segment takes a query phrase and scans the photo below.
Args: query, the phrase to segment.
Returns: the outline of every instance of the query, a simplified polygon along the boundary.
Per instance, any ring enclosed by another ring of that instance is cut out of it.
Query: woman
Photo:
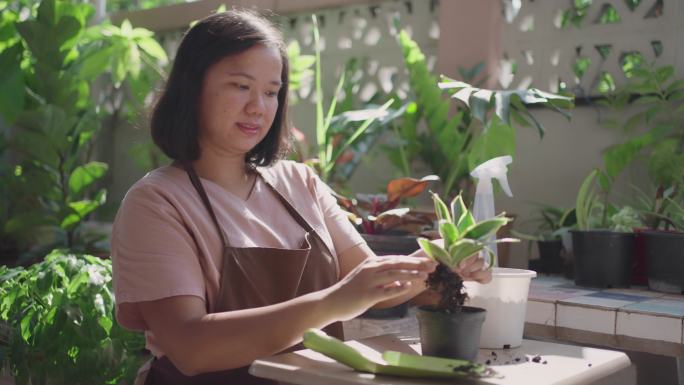
[[[436,264],[419,251],[410,256],[375,257],[338,206],[327,187],[307,166],[280,160],[288,133],[286,122],[288,83],[288,61],[281,35],[265,19],[245,11],[232,11],[209,16],[190,29],[180,44],[171,74],[151,118],[153,141],[175,162],[149,173],[131,188],[121,204],[113,229],[112,250],[118,321],[127,328],[145,331],[148,347],[156,357],[141,374],[146,384],[265,384],[273,382],[249,376],[246,368],[255,359],[281,352],[298,344],[305,329],[325,327],[328,332],[341,338],[341,320],[351,319],[373,306],[391,306],[405,301],[425,290],[424,281]],[[489,273],[481,271],[482,262],[471,257],[458,272],[467,279],[490,280]]]

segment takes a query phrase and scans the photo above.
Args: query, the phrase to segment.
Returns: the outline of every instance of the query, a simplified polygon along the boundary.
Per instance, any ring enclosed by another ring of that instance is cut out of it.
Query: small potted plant
[[[419,179],[405,177],[392,180],[388,182],[385,194],[365,194],[357,193],[353,199],[334,193],[341,207],[350,213],[349,217],[376,255],[403,254],[409,254],[418,249],[417,236],[425,228],[432,228],[435,217],[433,213],[424,212],[406,207],[399,207],[404,199],[418,196],[427,188],[430,182],[440,179],[434,175],[430,175]]]
[[[339,205],[347,211],[351,222],[355,225],[371,250],[377,255],[409,255],[419,248],[417,239],[423,228],[432,229],[435,218],[433,213],[428,213],[405,207],[399,207],[403,199],[417,196],[425,190],[430,182],[440,179],[433,174],[420,179],[410,178],[393,179],[387,184],[386,194],[365,194],[357,193],[355,198],[348,198],[333,191]],[[362,317],[373,318],[402,318],[408,313],[408,302],[390,308],[382,309],[370,309],[364,313]]]
[[[483,251],[490,256],[489,269],[493,266],[495,257],[488,240],[496,231],[511,220],[502,214],[493,218],[477,222],[465,205],[460,194],[453,199],[448,207],[437,194],[432,194],[439,228],[443,244],[420,237],[418,242],[425,253],[439,263],[435,271],[429,275],[426,281],[428,288],[439,295],[439,303],[420,307],[417,314],[423,354],[451,358],[472,360],[476,357],[479,346],[481,328],[485,318],[485,309],[463,305],[467,298],[463,281],[453,270],[463,259]],[[518,241],[512,239],[501,239],[495,242],[507,242]]]
[[[639,233],[643,240],[644,255],[647,262],[647,276],[649,289],[662,292],[680,294],[684,293],[684,258],[682,252],[684,248],[684,202],[681,196],[674,198],[670,196],[664,198],[662,204],[664,208],[658,216],[659,222],[650,224],[648,229]]]
[[[513,235],[521,239],[525,239],[536,243],[539,251],[539,260],[534,261],[530,261],[530,268],[538,272],[554,274],[562,273],[564,269],[564,261],[562,256],[562,252],[564,248],[562,238],[576,223],[575,208],[565,209],[547,205],[542,205],[537,212],[538,218],[534,219],[538,224],[536,234],[532,235],[515,231],[511,231]]]
[[[629,206],[625,206],[620,209],[609,203],[610,182],[605,173],[597,169],[591,172],[582,183],[577,196],[576,207],[577,229],[572,231],[575,284],[582,286],[605,287],[630,287],[634,259],[635,241],[634,228],[638,228],[643,226],[638,212]],[[598,192],[595,182],[597,178],[599,187]]]

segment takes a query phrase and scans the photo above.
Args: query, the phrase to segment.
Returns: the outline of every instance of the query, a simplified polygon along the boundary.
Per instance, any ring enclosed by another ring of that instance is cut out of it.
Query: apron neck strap
[[[265,183],[278,198],[283,204],[288,212],[303,229],[307,232],[313,231],[313,227],[305,220],[299,212],[289,200],[281,193],[277,190],[273,184],[268,171],[263,170],[259,168],[255,168],[255,170]]]

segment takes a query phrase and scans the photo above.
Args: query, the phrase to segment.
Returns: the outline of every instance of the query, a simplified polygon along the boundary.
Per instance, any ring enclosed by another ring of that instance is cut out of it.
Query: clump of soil
[[[426,283],[429,289],[439,293],[441,297],[436,309],[445,313],[451,314],[460,312],[467,298],[467,294],[461,277],[444,264],[439,263],[435,270],[429,274]]]

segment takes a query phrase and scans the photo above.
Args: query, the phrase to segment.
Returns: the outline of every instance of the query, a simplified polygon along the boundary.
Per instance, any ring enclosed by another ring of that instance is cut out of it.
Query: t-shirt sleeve
[[[115,296],[117,305],[117,320],[125,327],[137,330],[146,330],[147,326],[141,316],[135,303],[182,295],[192,295],[205,299],[205,286],[197,248],[192,235],[187,229],[175,207],[161,193],[150,186],[140,186],[133,189],[126,195],[118,212],[113,228],[111,239]]]
[[[332,193],[332,189],[326,184],[310,169],[310,176],[317,199],[321,207],[324,216],[325,224],[330,235],[337,255],[341,254],[345,251],[360,244],[364,244],[365,241],[353,225],[348,218],[348,214],[340,207]]]

